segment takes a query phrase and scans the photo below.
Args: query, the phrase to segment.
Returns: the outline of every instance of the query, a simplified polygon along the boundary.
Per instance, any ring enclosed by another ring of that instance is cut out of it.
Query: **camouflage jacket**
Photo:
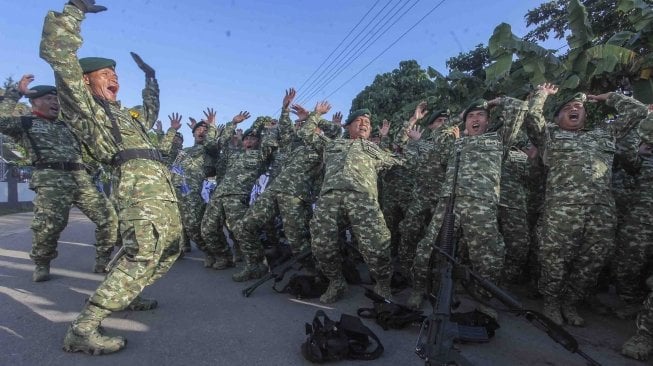
[[[370,141],[362,139],[348,139],[338,138],[333,140],[316,132],[320,115],[313,111],[304,125],[298,133],[304,139],[305,143],[313,147],[322,154],[324,166],[324,181],[320,190],[321,194],[334,190],[354,191],[367,194],[374,199],[378,199],[378,190],[377,186],[378,172],[398,164],[402,164],[404,162]]]
[[[610,94],[607,104],[616,108],[622,120],[619,126],[599,125],[592,129],[585,129],[578,131],[566,131],[551,123],[547,124],[541,112],[547,95],[538,91],[530,102],[527,130],[529,137],[538,148],[548,169],[545,198],[546,204],[588,204],[615,205],[611,189],[612,169],[616,150],[615,135],[622,134],[623,129],[633,125],[630,121],[639,122],[646,114],[646,107],[634,99],[615,93]]]
[[[194,146],[185,148],[179,152],[171,167],[173,185],[178,188],[185,184],[186,184],[190,191],[188,194],[200,196],[203,182],[205,178],[205,173],[204,169],[206,153],[203,144],[195,144]]]
[[[464,136],[447,145],[443,145],[443,152],[448,158],[446,179],[441,192],[442,198],[451,195],[455,165],[455,151],[460,151],[460,161],[456,191],[458,197],[465,196],[495,204],[499,203],[502,166],[503,161],[513,144],[527,112],[527,103],[514,98],[505,97],[501,100],[503,125],[496,131],[476,136]]]
[[[440,196],[440,191],[445,178],[448,156],[442,154],[442,146],[453,144],[454,138],[447,127],[443,126],[435,130],[429,130],[430,132],[426,138],[423,137],[419,140],[409,142],[405,150],[406,159],[407,161],[406,165],[410,170],[414,172],[415,184],[413,191],[411,195],[413,199],[424,199],[432,202],[436,202]]]
[[[219,182],[214,194],[218,196],[237,195],[245,195],[249,196],[253,187],[260,175],[264,173],[267,168],[267,164],[273,150],[270,141],[271,137],[264,135],[262,139],[260,149],[244,150],[223,149],[218,159],[226,162],[226,169],[223,179]],[[222,135],[230,136],[232,135],[236,125],[231,122],[226,125]]]
[[[60,163],[64,162],[82,164],[83,160],[81,146],[72,132],[64,122],[57,120],[51,121],[35,116],[16,117],[12,116],[0,116],[0,132],[13,138],[27,150],[33,164],[54,163]],[[49,186],[75,186],[75,174],[89,175],[85,170],[76,172],[53,169],[35,169],[30,182],[30,187]],[[1,104],[0,109],[4,111],[12,111],[20,98],[18,94],[7,93]]]
[[[268,171],[270,181],[268,182],[268,186],[280,174],[287,159],[289,160],[293,145],[292,143],[296,135],[289,114],[289,110],[284,110],[281,114],[278,125],[273,128],[264,128],[263,131],[264,139],[267,134],[268,144],[268,148],[272,148],[270,161]]]
[[[78,138],[88,145],[94,158],[104,164],[111,165],[116,154],[126,149],[139,149],[156,150],[147,134],[157,119],[159,110],[159,91],[156,79],[149,78],[143,93],[143,115],[134,116],[117,102],[109,102],[94,98],[83,81],[83,73],[78,61],[76,53],[82,43],[80,32],[81,21],[85,18],[84,13],[72,5],[65,5],[63,13],[49,12],[45,20],[40,49],[40,56],[51,65],[54,71],[60,106],[60,116],[67,121]],[[169,171],[163,163],[147,159],[132,159],[114,169],[114,176],[120,178],[113,180],[119,210],[124,210],[143,200],[155,200],[176,201]],[[135,209],[132,213],[140,218],[141,212]]]

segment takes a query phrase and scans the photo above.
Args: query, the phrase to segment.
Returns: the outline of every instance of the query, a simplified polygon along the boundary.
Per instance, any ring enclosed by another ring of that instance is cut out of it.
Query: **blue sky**
[[[326,96],[333,106],[332,112],[341,111],[346,115],[351,107],[351,100],[379,74],[393,70],[402,60],[415,59],[423,67],[431,66],[446,75],[445,60],[462,52],[467,52],[480,43],[487,43],[495,26],[503,22],[511,24],[515,34],[521,36],[527,32],[523,16],[544,1],[538,0],[494,0],[346,0],[318,1],[207,0],[181,1],[157,0],[97,0],[98,4],[107,6],[110,10],[97,14],[89,14],[81,27],[85,42],[79,53],[80,57],[99,56],[115,58],[121,87],[118,98],[127,106],[142,104],[139,97],[145,78],[129,56],[129,51],[136,52],[156,70],[161,89],[161,119],[167,128],[169,114],[177,112],[186,117],[200,118],[204,109],[210,106],[216,110],[219,123],[223,123],[242,110],[249,110],[253,117],[242,125],[246,127],[259,115],[277,115],[285,89],[291,87],[299,88],[345,37],[356,24],[361,22],[352,35],[365,27],[364,40],[379,39],[375,44],[355,47],[356,42],[342,55],[361,55],[336,77],[328,78],[336,68],[322,77],[322,81],[334,79],[328,85],[307,88],[316,75],[299,92],[297,100],[303,100],[315,93],[302,104],[309,109]],[[36,74],[35,84],[53,84],[52,70],[37,55],[44,15],[49,10],[61,11],[64,1],[46,0],[4,1],[0,26],[0,77],[18,79],[25,73]],[[437,5],[433,12],[367,68],[363,68]],[[386,5],[398,16],[416,4],[381,36],[382,25],[390,26],[396,19],[378,12]],[[184,125],[185,146],[192,144],[191,131]],[[555,41],[545,46],[555,49],[566,42]],[[339,49],[348,44],[351,35]]]

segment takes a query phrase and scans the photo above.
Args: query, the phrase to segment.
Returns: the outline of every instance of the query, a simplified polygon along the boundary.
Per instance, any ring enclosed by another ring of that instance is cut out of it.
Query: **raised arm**
[[[299,137],[303,139],[305,143],[314,147],[319,150],[322,150],[326,144],[331,140],[319,132],[318,124],[322,115],[328,113],[331,107],[330,103],[323,101],[317,104],[313,112],[309,113],[305,123],[298,132]],[[293,109],[298,116],[306,111],[304,108],[298,105],[293,105]]]
[[[558,91],[557,86],[549,83],[538,85],[537,90],[531,99],[529,103],[528,111],[525,119],[526,127],[526,132],[529,138],[534,145],[541,149],[544,147],[546,139],[546,120],[543,113],[544,104],[549,95],[555,95]]]
[[[145,63],[139,55],[133,52],[129,52],[137,65],[144,73],[146,82],[145,87],[142,92],[145,126],[146,130],[150,130],[158,118],[160,108],[159,91],[158,83],[155,77],[155,70],[149,65]]]
[[[89,1],[75,1],[82,4],[81,9],[73,5],[65,5],[63,13],[49,12],[45,19],[40,47],[40,56],[53,67],[60,106],[60,115],[78,135],[82,141],[93,141],[93,150],[96,157],[104,162],[110,162],[114,153],[118,150],[111,134],[111,123],[103,108],[96,104],[83,79],[83,73],[77,57],[77,51],[83,42],[80,34],[81,22],[85,18],[84,11],[91,12],[106,10],[106,8],[94,5]]]
[[[616,137],[623,137],[644,118],[648,115],[648,107],[634,98],[626,96],[619,93],[611,92],[598,95],[587,95],[588,100],[595,102],[603,102],[617,110],[619,121],[619,123],[612,124],[610,129]]]

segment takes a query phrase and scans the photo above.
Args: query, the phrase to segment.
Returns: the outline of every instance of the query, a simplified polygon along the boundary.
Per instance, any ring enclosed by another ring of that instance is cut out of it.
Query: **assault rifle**
[[[283,263],[274,268],[267,274],[250,286],[242,290],[242,294],[246,297],[248,297],[255,291],[257,287],[268,281],[274,279],[276,283],[282,281],[285,273],[292,269],[295,264],[303,260],[311,255],[312,253],[310,248],[303,251],[295,256],[292,257]]]
[[[447,202],[445,213],[431,256],[430,269],[434,261],[433,254],[440,254],[445,260],[440,269],[439,291],[437,297],[429,293],[429,298],[433,308],[433,313],[424,320],[417,342],[415,352],[420,358],[424,359],[426,365],[451,365],[472,366],[471,362],[453,348],[454,341],[464,339],[460,326],[451,320],[451,312],[454,286],[452,274],[455,270],[457,276],[473,281],[507,306],[508,310],[524,317],[538,328],[543,330],[556,342],[572,353],[577,353],[587,361],[589,365],[600,366],[600,364],[580,349],[577,340],[563,328],[542,314],[525,308],[522,304],[489,280],[482,277],[467,267],[460,264],[458,260],[454,258],[455,254],[454,228],[455,218],[454,214],[455,194],[460,156],[460,151],[456,151],[456,156],[452,191]]]

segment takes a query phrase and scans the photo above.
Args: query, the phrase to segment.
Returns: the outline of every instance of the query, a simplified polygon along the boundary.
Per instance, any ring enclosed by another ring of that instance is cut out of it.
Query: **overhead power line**
[[[352,80],[373,63],[380,57],[397,43],[418,25],[428,17],[443,4],[447,0],[442,0],[437,4],[430,10],[412,26],[402,34],[394,41],[380,53],[362,68],[351,77],[339,86],[324,99],[327,99],[341,89],[341,88]]]

